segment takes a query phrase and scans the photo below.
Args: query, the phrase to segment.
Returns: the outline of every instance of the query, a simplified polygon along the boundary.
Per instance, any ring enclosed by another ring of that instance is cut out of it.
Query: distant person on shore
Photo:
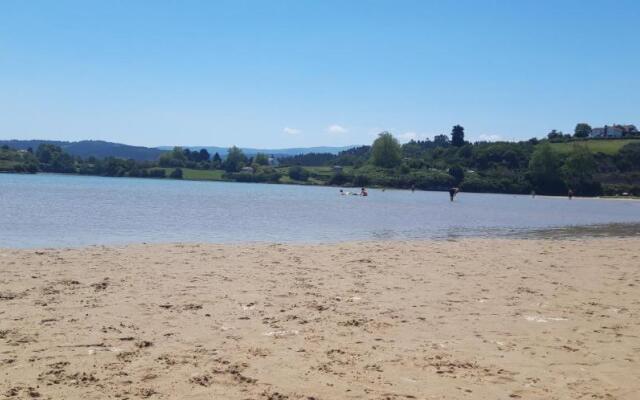
[[[411,191],[414,192],[415,192],[415,184],[412,184],[411,187]]]
[[[455,197],[459,191],[460,190],[456,187],[453,187],[449,189],[450,201],[453,202]]]
[[[535,190],[532,190],[531,193],[532,198],[535,198],[536,197],[536,193]]]
[[[569,189],[568,192],[568,197],[570,201],[573,198],[574,194],[573,190],[571,189]]]
[[[366,188],[362,187],[361,190],[361,196],[368,196],[368,194]]]

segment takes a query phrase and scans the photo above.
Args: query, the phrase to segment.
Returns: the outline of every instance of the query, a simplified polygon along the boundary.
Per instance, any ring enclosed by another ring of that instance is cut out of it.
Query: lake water
[[[534,231],[581,225],[620,223],[640,223],[640,202],[594,199],[575,199],[486,194],[461,193],[452,204],[446,192],[370,191],[368,197],[340,196],[337,188],[301,186],[96,177],[44,174],[32,175],[0,174],[0,247],[50,247],[153,242],[327,242],[355,240],[445,238],[465,236],[490,236],[519,235]]]

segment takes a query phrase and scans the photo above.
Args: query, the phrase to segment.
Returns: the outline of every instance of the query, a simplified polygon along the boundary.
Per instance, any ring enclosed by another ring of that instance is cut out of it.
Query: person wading
[[[453,187],[449,189],[450,201],[452,201],[453,202],[455,197],[459,191],[460,190],[456,187]]]

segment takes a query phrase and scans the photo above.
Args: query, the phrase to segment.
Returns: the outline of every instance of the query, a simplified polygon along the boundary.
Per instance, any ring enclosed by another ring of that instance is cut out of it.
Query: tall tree
[[[266,154],[262,153],[257,153],[254,158],[254,163],[260,165],[268,165],[269,163],[269,158]]]
[[[244,165],[246,161],[246,158],[242,150],[235,146],[232,146],[229,150],[226,158],[223,164],[225,171],[230,172],[238,172]]]
[[[209,161],[210,157],[210,155],[206,148],[202,148],[199,152],[199,161]]]
[[[593,179],[593,175],[596,171],[596,162],[590,150],[584,145],[575,144],[566,159],[562,168],[563,175],[564,175],[567,182],[573,186],[576,186],[586,182],[591,182]]]
[[[558,139],[563,137],[563,133],[554,129],[552,131],[548,133],[547,137],[551,140],[554,139]]]
[[[600,193],[602,189],[601,185],[594,180],[594,175],[597,170],[597,163],[591,151],[584,145],[575,144],[566,159],[562,168],[562,172],[565,179],[570,188],[574,190],[576,194],[585,195],[594,195]]]
[[[446,146],[450,144],[450,142],[449,137],[445,134],[440,134],[442,135],[438,135],[434,136],[434,138],[433,143],[437,146]]]
[[[625,171],[636,170],[640,170],[640,142],[632,142],[625,145],[620,149],[616,158],[617,164],[620,170]]]
[[[222,166],[222,160],[219,154],[219,153],[216,152],[212,158],[211,168],[214,169],[220,169]]]
[[[373,143],[372,148],[372,160],[374,165],[386,168],[392,168],[398,166],[401,162],[401,147],[397,139],[389,132],[382,132]]]
[[[589,136],[591,133],[592,129],[590,125],[586,123],[578,123],[575,128],[574,131],[574,137],[580,138],[584,138]]]
[[[459,125],[455,125],[452,129],[451,136],[451,144],[454,146],[459,147],[463,146],[465,142],[464,139],[464,129],[463,127]]]
[[[560,174],[561,161],[560,156],[552,149],[550,143],[545,143],[538,145],[532,154],[529,163],[529,174],[531,182],[536,189],[541,193],[546,194],[560,194],[564,192],[565,186]]]

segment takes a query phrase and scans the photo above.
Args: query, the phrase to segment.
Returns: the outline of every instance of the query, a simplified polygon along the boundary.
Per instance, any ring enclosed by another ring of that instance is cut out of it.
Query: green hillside
[[[609,155],[615,155],[625,145],[634,142],[640,142],[640,139],[597,139],[595,140],[590,140],[555,143],[550,143],[553,149],[561,153],[569,153],[575,144],[584,145],[594,153],[603,153]]]

